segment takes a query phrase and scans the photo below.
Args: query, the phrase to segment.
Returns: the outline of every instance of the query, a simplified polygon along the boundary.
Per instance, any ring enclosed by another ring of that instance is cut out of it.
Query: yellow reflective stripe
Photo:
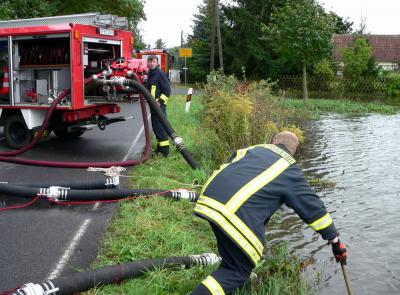
[[[311,227],[316,231],[318,231],[326,228],[332,224],[333,222],[333,221],[329,213],[328,213],[319,219],[308,225]]]
[[[255,147],[249,147],[249,148],[237,150],[235,158],[229,163],[228,163],[221,165],[219,170],[214,171],[212,175],[207,181],[204,185],[201,191],[201,194],[204,194],[203,193],[212,180],[223,170],[229,165],[238,161],[244,157],[249,149],[253,148]]]
[[[158,142],[158,145],[161,147],[165,146],[169,146],[169,142],[167,139],[166,141],[162,141]]]
[[[260,262],[261,256],[257,252],[253,246],[246,240],[240,232],[236,230],[236,228],[231,225],[221,214],[199,203],[197,203],[195,208],[195,212],[205,215],[221,227],[233,240],[237,242],[241,249],[247,253],[256,266],[259,260]]]
[[[233,213],[228,210],[223,204],[215,200],[205,196],[200,196],[199,200],[196,202],[205,205],[207,205],[212,208],[219,211],[221,213],[248,239],[258,252],[261,256],[264,248],[263,245],[258,238],[248,226],[238,217]]]
[[[201,191],[201,193],[203,193],[212,180],[223,170],[228,166],[229,166],[230,163],[226,163],[221,165],[219,170],[215,170],[212,175],[207,181],[204,185]]]
[[[237,149],[237,153],[236,157],[230,162],[232,163],[236,162],[240,160],[246,155],[247,151],[253,149],[259,145],[254,145],[256,146],[253,146],[246,148],[238,150]]]
[[[214,295],[225,295],[225,293],[221,286],[212,276],[208,276],[205,280],[202,281],[202,284],[206,286],[209,291]]]
[[[168,99],[169,99],[166,95],[162,94],[161,93],[160,99],[163,100],[164,104],[167,104],[168,103]]]
[[[273,180],[288,168],[291,164],[286,160],[281,158],[266,170],[250,181],[245,185],[237,192],[233,195],[231,199],[227,202],[226,207],[233,213],[237,211],[241,205],[245,202],[256,192]]]
[[[247,152],[247,149],[240,149],[242,150],[237,150],[235,158],[230,162],[233,163],[243,158]]]
[[[296,162],[294,158],[288,153],[277,146],[272,144],[267,144],[262,146],[274,152],[279,155],[286,160],[291,164],[293,164]]]
[[[261,147],[268,148],[278,153],[278,152],[285,156],[286,153],[286,158],[290,157],[292,159],[291,162],[295,163],[295,160],[289,155],[284,151],[278,147],[274,145],[258,144],[260,145],[255,145],[247,148],[241,149],[236,151],[236,157],[229,163],[228,163],[221,165],[219,170],[214,171],[212,175],[207,181],[203,187],[203,188],[201,192],[202,195],[206,188],[215,177],[224,169],[229,165],[236,162],[240,160],[246,155],[247,151],[253,149],[257,147]],[[271,148],[268,147],[271,146]]]
[[[151,94],[155,99],[157,87],[156,85],[152,85],[151,88]]]

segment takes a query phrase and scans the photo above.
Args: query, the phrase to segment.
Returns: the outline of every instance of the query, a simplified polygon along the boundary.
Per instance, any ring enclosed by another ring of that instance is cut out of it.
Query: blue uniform
[[[283,145],[272,145],[264,144],[242,149],[234,153],[228,162],[216,170],[204,186],[200,197],[195,208],[195,214],[209,221],[216,235],[222,261],[220,268],[205,280],[192,294],[226,294],[242,286],[248,278],[252,269],[261,259],[265,243],[265,226],[272,215],[276,211],[284,204],[294,209],[299,216],[326,240],[335,238],[337,234],[333,221],[323,203],[310,187],[301,169]],[[223,239],[228,239],[231,243],[224,242],[225,245],[220,245]],[[227,252],[227,263],[224,263],[224,256]],[[237,255],[238,249],[241,255]]]
[[[170,83],[165,73],[161,71],[160,67],[156,67],[155,69],[149,71],[148,78],[146,83],[146,87],[151,93],[154,98],[160,103],[160,107],[165,116],[167,116],[166,111],[166,107],[171,91]],[[169,151],[169,138],[167,133],[163,127],[159,119],[153,110],[151,110],[151,114],[152,126],[154,133],[157,139],[157,152],[160,152],[166,156],[168,155]]]

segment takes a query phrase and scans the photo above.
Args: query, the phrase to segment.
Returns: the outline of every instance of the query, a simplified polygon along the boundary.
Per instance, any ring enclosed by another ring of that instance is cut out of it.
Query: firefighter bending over
[[[193,295],[206,294],[220,295],[227,294],[243,286],[248,279],[252,270],[261,259],[264,250],[265,240],[265,226],[274,212],[284,204],[294,209],[299,216],[313,229],[332,244],[332,250],[337,262],[346,263],[347,254],[346,249],[340,241],[332,219],[323,203],[310,187],[303,173],[292,156],[295,154],[299,142],[295,134],[285,131],[276,135],[271,144],[261,144],[238,150],[231,156],[227,163],[222,165],[205,184],[195,208],[195,214],[204,219],[208,220],[215,234],[219,251],[222,261],[218,269],[204,280],[191,294]]]
[[[157,56],[152,55],[148,57],[147,62],[149,70],[148,78],[146,83],[146,87],[159,104],[160,107],[165,116],[167,116],[166,112],[166,108],[171,91],[170,83],[165,73],[160,69]],[[167,133],[163,127],[159,119],[153,110],[151,110],[151,115],[152,127],[155,135],[157,139],[157,145],[156,154],[160,153],[164,156],[167,157],[169,153],[169,138]]]

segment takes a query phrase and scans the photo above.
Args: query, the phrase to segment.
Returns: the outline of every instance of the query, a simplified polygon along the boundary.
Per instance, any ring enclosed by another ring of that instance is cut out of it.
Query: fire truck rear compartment
[[[25,36],[21,36],[13,38],[13,70],[14,68],[13,79],[14,101],[16,105],[47,105],[53,101],[62,91],[71,87],[70,43],[69,33],[49,35]],[[60,105],[68,106],[72,105],[70,97],[66,97]]]
[[[121,57],[121,44],[100,43],[108,41],[104,40],[95,40],[87,41],[83,43],[83,55],[84,77],[87,78],[94,74],[96,74],[110,66],[113,60]],[[106,95],[102,89],[103,88],[101,85],[97,85],[94,83],[85,86],[85,98],[87,103],[94,101],[102,100],[106,99]]]

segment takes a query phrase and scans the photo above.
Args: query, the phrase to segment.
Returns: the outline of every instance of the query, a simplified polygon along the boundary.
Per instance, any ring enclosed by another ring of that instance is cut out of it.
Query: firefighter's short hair
[[[150,55],[149,57],[148,55],[147,61],[157,60],[158,63],[159,61],[158,56],[154,55]]]

